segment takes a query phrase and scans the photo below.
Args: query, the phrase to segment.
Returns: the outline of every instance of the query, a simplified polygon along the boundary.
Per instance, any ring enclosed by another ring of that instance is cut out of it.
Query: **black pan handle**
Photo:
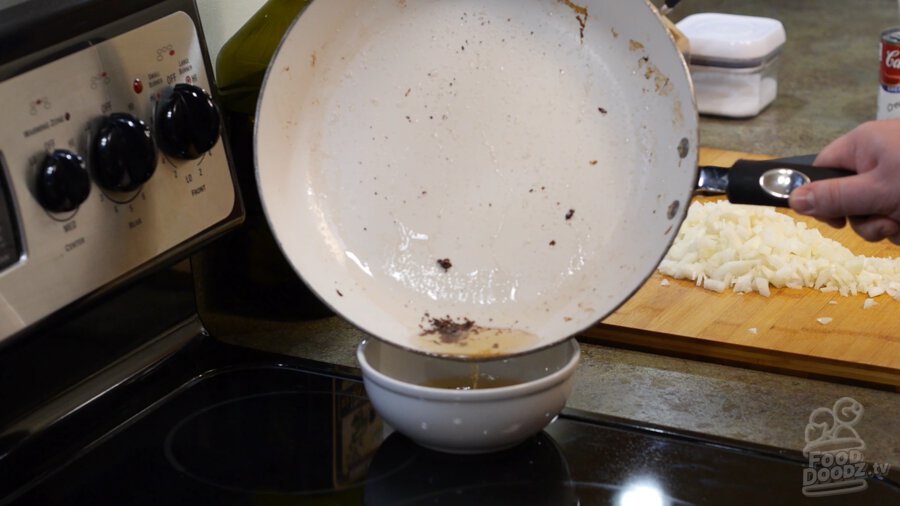
[[[857,173],[844,169],[817,167],[808,164],[790,163],[774,160],[759,161],[751,160],[738,160],[728,172],[728,182],[727,193],[730,203],[789,207],[788,200],[790,193],[798,187],[813,181],[849,176]]]

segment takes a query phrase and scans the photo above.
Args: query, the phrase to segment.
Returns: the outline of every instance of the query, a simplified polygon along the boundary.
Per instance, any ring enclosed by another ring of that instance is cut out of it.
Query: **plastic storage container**
[[[752,117],[758,114],[776,98],[778,89],[777,72],[778,61],[786,36],[782,23],[775,19],[759,17],[714,13],[704,13],[689,16],[677,23],[677,27],[690,42],[690,70],[695,89],[699,113],[740,118]]]

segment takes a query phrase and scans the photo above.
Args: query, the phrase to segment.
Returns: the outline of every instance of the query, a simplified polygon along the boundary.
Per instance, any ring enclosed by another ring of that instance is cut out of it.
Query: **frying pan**
[[[315,0],[287,32],[268,70],[258,106],[255,139],[258,184],[263,207],[277,241],[299,275],[324,302],[367,333],[405,348],[442,356],[473,359],[528,352],[564,340],[611,313],[645,282],[667,251],[682,221],[697,180],[698,118],[686,64],[652,5],[644,1],[569,0]]]

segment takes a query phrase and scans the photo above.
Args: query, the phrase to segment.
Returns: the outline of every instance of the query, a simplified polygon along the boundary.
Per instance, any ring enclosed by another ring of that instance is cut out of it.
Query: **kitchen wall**
[[[201,20],[211,58],[214,63],[222,46],[263,4],[267,0],[196,0],[200,12]]]

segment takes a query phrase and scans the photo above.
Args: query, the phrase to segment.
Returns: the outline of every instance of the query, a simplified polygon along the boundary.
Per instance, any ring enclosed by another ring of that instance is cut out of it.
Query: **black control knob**
[[[182,83],[174,86],[170,93],[159,102],[156,112],[154,133],[160,148],[166,154],[183,159],[196,159],[214,147],[220,137],[221,117],[218,109],[209,95],[202,88]]]
[[[82,158],[76,154],[66,150],[55,150],[44,159],[37,172],[36,191],[36,198],[43,208],[49,211],[59,213],[73,211],[86,200],[90,192],[90,180]]]
[[[115,113],[104,119],[95,137],[91,157],[91,170],[94,178],[99,185],[108,190],[124,192],[137,189],[153,175],[157,164],[157,151],[148,127],[140,120],[131,114],[123,113]]]

